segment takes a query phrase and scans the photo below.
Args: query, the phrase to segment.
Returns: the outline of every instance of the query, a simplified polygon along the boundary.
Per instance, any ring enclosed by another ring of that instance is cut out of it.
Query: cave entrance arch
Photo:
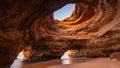
[[[10,67],[11,68],[21,68],[23,64],[23,62],[25,59],[25,58],[22,51],[21,51],[16,58]]]
[[[64,51],[64,53],[61,57],[60,59],[62,60],[62,64],[71,64],[72,62],[71,61],[71,57],[69,56],[70,52],[68,49],[65,53]]]
[[[71,16],[72,13],[75,8],[75,4],[68,4],[64,6],[53,13],[53,16],[55,20],[62,20],[66,18]]]

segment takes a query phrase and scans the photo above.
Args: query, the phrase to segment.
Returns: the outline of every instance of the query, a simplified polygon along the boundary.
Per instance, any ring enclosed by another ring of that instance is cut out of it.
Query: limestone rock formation
[[[120,52],[115,52],[110,55],[110,59],[115,59],[119,61],[120,61]]]
[[[32,47],[29,50],[31,51],[30,55],[25,57],[31,58],[33,59],[37,57],[41,60],[45,57],[45,59],[48,59],[49,57],[53,58],[60,57],[63,53],[69,49],[77,49],[81,55],[82,56],[108,56],[112,53],[115,52],[120,51],[120,1],[118,0],[18,0],[20,1],[12,0],[0,0],[0,59],[0,67],[5,68],[9,67],[12,63],[20,51],[23,49],[24,53],[25,54],[29,52],[30,51],[25,51],[25,47],[30,45]],[[75,3],[76,5],[75,9],[71,16],[63,20],[54,20],[53,17],[53,12],[58,9],[59,9],[63,6],[69,3]]]

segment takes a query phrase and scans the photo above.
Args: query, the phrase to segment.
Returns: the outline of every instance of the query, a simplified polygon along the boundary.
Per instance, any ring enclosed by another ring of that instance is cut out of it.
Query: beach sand
[[[59,60],[54,60],[42,62],[30,64],[23,65],[22,68],[120,68],[120,61],[115,60],[117,59],[103,58],[86,58],[82,59],[75,59],[69,60],[71,61],[67,64],[63,64],[63,61]]]

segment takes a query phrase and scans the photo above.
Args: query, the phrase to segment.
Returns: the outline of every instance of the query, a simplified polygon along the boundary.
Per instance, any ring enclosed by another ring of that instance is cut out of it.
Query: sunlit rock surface
[[[101,56],[108,56],[112,53],[118,51],[120,51],[120,1],[118,0],[63,0],[65,1],[57,0],[59,1],[54,0],[50,1],[42,0],[34,0],[36,1],[30,0],[25,0],[27,1],[21,0],[17,1],[15,0],[9,1],[11,0],[0,0],[0,53],[0,62],[0,67],[3,68],[8,68],[12,63],[17,56],[19,52],[27,46],[31,46],[30,50],[33,54],[26,57],[33,59],[37,57],[39,60],[48,59],[60,58],[63,54],[63,53],[69,49],[77,49],[79,52],[80,56],[96,56],[94,57]],[[67,3],[76,3],[76,6],[74,11],[71,16],[71,17],[65,19],[61,21],[55,20],[53,18],[53,12],[58,9],[59,9]]]

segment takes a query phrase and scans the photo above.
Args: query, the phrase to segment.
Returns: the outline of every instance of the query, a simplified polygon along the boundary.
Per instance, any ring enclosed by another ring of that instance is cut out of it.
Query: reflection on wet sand
[[[36,63],[23,65],[23,67],[21,68],[46,68],[50,66],[59,65],[61,64],[61,61],[59,60],[53,60],[49,61],[41,62]]]
[[[46,67],[49,68],[120,68],[120,61],[114,60],[116,59],[112,60],[109,58],[94,58],[85,62],[79,63],[80,62],[73,64],[61,65],[57,65]]]
[[[75,59],[70,59],[70,60],[68,59],[68,60],[66,59],[66,60],[60,60],[60,59],[57,59],[57,60],[50,60],[50,61],[38,62],[39,63],[25,64],[21,66],[21,68],[120,68],[120,61],[117,61],[117,60],[112,60],[110,58],[77,58],[77,59],[75,58]],[[12,68],[19,68],[18,66],[13,66]],[[68,60],[70,61],[68,65]],[[66,61],[67,60],[67,63],[65,63]]]
[[[62,60],[61,59],[62,63],[60,64],[73,64],[83,62],[90,60],[90,58],[71,58]]]
[[[65,54],[61,57],[61,61],[60,59],[55,60],[51,60],[42,62],[27,64],[26,65],[23,61],[25,58],[22,53],[22,51],[18,56],[17,58],[11,66],[10,68],[48,68],[46,67],[57,65],[70,64],[78,63],[87,61],[91,58],[72,58],[68,56],[68,52],[63,53]]]
[[[87,61],[89,59],[66,59],[62,60],[58,59],[57,60],[53,60],[42,62],[30,64],[23,65],[23,67],[21,68],[46,68],[50,66],[60,65],[67,64],[73,64]]]
[[[66,59],[65,55],[61,57],[61,61],[60,59],[52,60],[42,62],[27,64],[23,64],[23,63],[22,59],[19,58],[15,60],[13,64],[12,64],[10,68],[120,68],[120,61],[115,60],[117,59],[112,59],[112,60],[109,58],[86,58],[88,57],[80,58],[73,58],[67,57]]]
[[[12,66],[11,64],[11,68],[46,68],[50,66],[60,65],[67,64],[73,64],[83,62],[90,60],[90,59],[85,58],[87,59],[83,58],[85,59],[81,58],[78,59],[77,57],[77,59],[75,58],[72,59],[71,57],[70,59],[66,59],[60,60],[61,59],[52,60],[41,62],[29,64],[24,64],[24,62],[20,59],[16,59],[13,64]]]

